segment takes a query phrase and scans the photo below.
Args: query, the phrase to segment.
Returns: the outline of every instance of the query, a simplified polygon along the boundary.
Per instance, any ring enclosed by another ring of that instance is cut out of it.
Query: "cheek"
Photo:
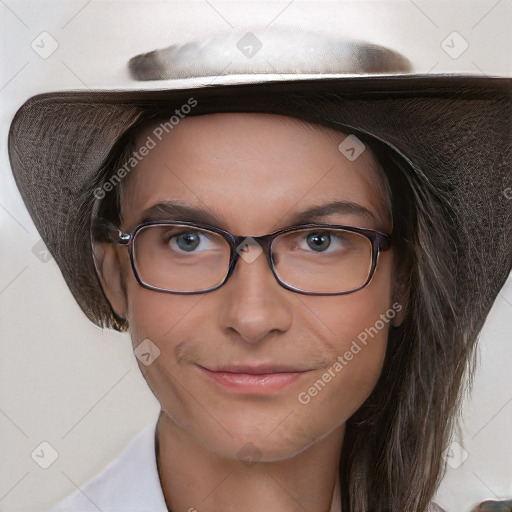
[[[203,302],[207,295],[181,295],[164,293],[145,289],[134,279],[127,282],[128,310],[128,318],[133,348],[139,360],[139,367],[148,384],[159,401],[163,404],[165,400],[164,394],[168,394],[167,399],[180,401],[179,385],[176,380],[181,382],[184,378],[181,371],[180,360],[180,345],[192,339],[207,339],[208,328],[211,324],[212,309],[205,307]],[[149,345],[158,356],[149,364],[144,364],[144,360],[137,354]]]
[[[190,393],[195,397],[200,396],[200,391],[196,390],[187,375],[183,375],[177,356],[179,352],[179,344],[195,334],[194,326],[202,323],[197,315],[204,314],[201,310],[202,295],[175,295],[152,291],[141,287],[136,283],[127,286],[128,298],[128,317],[133,348],[138,361],[139,368],[145,380],[167,415],[183,428],[189,430],[198,416],[191,408],[195,401],[190,399]],[[150,352],[150,356],[145,361],[144,354]]]
[[[329,347],[339,355],[343,351],[348,350],[353,340],[359,339],[363,344],[365,340],[376,338],[385,343],[389,326],[395,315],[395,310],[392,303],[394,278],[392,269],[393,261],[390,253],[382,255],[372,281],[364,288],[352,294],[329,297],[306,297],[302,299],[313,314],[325,326],[328,333]],[[370,344],[368,342],[368,349],[366,353],[371,352]]]
[[[127,310],[127,319],[134,349],[145,340],[149,340],[156,345],[159,351],[164,355],[167,366],[171,369],[176,363],[177,349],[180,343],[195,336],[205,337],[200,334],[207,331],[206,324],[210,325],[212,316],[214,312],[211,307],[205,307],[205,299],[209,294],[176,294],[160,292],[145,288],[139,284],[132,270],[129,258],[123,261],[123,280],[126,294]],[[141,366],[144,374],[151,373],[153,365],[147,367]]]
[[[354,317],[346,316],[347,321],[337,330],[343,334],[331,341],[329,348],[330,362],[324,367],[313,373],[296,396],[297,404],[297,417],[301,418],[302,429],[310,440],[314,442],[340,427],[360,408],[375,388],[381,372],[386,352],[389,324],[377,317],[360,322]],[[288,426],[283,425],[283,431]]]
[[[384,259],[370,284],[362,290],[345,296],[306,298],[308,309],[324,324],[324,348],[329,355],[327,364],[313,375],[298,401],[303,405],[314,408],[323,420],[335,426],[335,422],[344,422],[358,409],[374,389],[381,372],[386,352],[389,329],[400,305],[392,303],[392,285],[391,258]],[[331,419],[323,417],[325,412]]]
[[[127,318],[134,347],[145,339],[156,340],[165,340],[167,346],[167,341],[172,339],[172,331],[187,314],[201,299],[202,295],[179,295],[159,292],[142,287],[138,282],[134,274],[128,254],[121,260],[123,281],[126,295],[127,309]]]

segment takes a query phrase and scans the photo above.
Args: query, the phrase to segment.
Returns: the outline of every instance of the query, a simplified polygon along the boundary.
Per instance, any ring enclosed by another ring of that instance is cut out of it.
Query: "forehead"
[[[338,147],[347,138],[347,134],[290,117],[272,114],[240,113],[223,113],[186,117],[163,134],[160,121],[145,125],[136,136],[136,149],[145,145],[153,147],[122,184],[121,204],[123,218],[130,222],[135,222],[137,214],[159,202],[175,200],[209,209],[222,217],[239,217],[242,211],[246,227],[261,225],[262,213],[270,220],[284,217],[288,211],[340,199],[356,202],[372,210],[384,223],[389,214],[387,182],[384,172],[368,147],[352,161]],[[244,229],[242,219],[236,219],[240,229]]]

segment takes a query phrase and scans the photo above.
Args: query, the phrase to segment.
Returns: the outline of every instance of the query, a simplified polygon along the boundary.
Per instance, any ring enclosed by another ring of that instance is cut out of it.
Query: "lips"
[[[217,385],[229,390],[247,394],[264,394],[276,392],[294,383],[310,371],[284,366],[269,365],[261,364],[259,365],[235,365],[214,367],[212,369],[201,366],[198,367],[206,377]]]
[[[220,366],[202,367],[207,370],[220,373],[235,373],[257,375],[261,375],[277,373],[300,373],[308,370],[297,367],[283,365],[267,364],[262,363],[254,365],[246,364],[239,364]]]

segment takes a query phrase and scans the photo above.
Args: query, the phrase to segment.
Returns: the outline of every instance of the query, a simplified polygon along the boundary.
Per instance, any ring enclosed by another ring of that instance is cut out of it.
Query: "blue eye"
[[[185,251],[190,252],[196,249],[200,243],[200,237],[198,233],[188,232],[190,233],[183,233],[172,238],[170,244],[174,239],[179,248]]]
[[[219,241],[202,232],[188,230],[177,233],[169,233],[166,237],[166,243],[172,251],[179,252],[194,253],[217,249],[219,245]]]
[[[302,236],[302,240],[298,243],[300,248],[306,251],[311,250],[317,253],[330,253],[336,251],[345,251],[351,247],[351,240],[339,232],[329,231],[313,231]]]
[[[319,232],[317,233],[312,233],[307,236],[307,242],[309,247],[315,251],[319,251],[320,252],[326,250],[331,244],[331,235],[327,233],[323,232],[324,233]]]

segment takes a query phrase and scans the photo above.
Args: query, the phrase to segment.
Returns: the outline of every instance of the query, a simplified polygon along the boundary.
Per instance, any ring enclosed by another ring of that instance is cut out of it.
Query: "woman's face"
[[[139,362],[140,369],[168,419],[209,450],[230,458],[239,458],[250,445],[261,460],[281,460],[293,457],[329,434],[342,436],[344,424],[372,392],[381,371],[389,328],[397,309],[393,307],[393,249],[381,253],[373,280],[364,288],[352,294],[332,296],[303,295],[283,288],[276,281],[263,253],[253,260],[240,258],[233,274],[224,286],[214,291],[196,295],[169,294],[142,288],[134,277],[126,248],[119,246],[108,253],[110,291],[118,278],[123,293],[108,292],[115,310],[128,319],[135,350],[144,340],[158,356],[148,365]],[[161,202],[178,202],[216,218],[213,224],[236,235],[259,236],[294,224],[300,211],[335,201],[347,201],[363,207],[306,220],[370,228],[389,234],[392,228],[384,175],[368,148],[355,159],[350,159],[337,148],[347,135],[278,115],[234,113],[184,118],[162,141],[156,140],[150,127],[140,135],[137,148],[151,137],[157,142],[123,184],[122,203],[123,229],[131,232],[151,208]],[[119,275],[116,264],[114,253],[119,259]]]

